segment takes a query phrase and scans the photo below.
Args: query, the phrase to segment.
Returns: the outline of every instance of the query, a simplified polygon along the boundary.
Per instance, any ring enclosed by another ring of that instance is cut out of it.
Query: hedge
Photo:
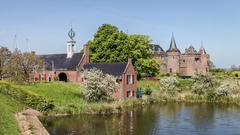
[[[23,89],[18,88],[7,82],[1,81],[0,82],[0,93],[7,95],[24,104],[34,109],[44,112],[46,112],[53,109],[54,107],[53,100],[50,100],[31,92],[23,90]]]

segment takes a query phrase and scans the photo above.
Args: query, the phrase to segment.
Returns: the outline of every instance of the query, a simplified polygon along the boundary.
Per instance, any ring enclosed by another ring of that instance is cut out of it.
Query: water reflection
[[[53,135],[137,135],[168,134],[166,135],[179,134],[189,135],[196,134],[204,135],[213,134],[224,134],[240,134],[240,107],[232,105],[212,104],[208,104],[204,103],[200,104],[183,103],[181,104],[175,103],[167,104],[161,104],[148,106],[131,111],[121,114],[108,116],[90,115],[85,115],[66,117],[57,117],[59,118],[49,117],[44,119],[43,122],[48,131]]]

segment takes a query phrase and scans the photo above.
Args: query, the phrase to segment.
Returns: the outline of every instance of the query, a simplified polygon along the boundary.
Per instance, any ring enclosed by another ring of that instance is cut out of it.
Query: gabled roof
[[[77,66],[79,63],[83,55],[83,53],[76,53],[71,57],[73,58],[67,58],[67,54],[57,54],[43,55],[39,55],[39,57],[43,59],[45,63],[45,69],[48,70],[52,70],[52,65],[54,68],[54,70],[73,70],[75,71]]]
[[[169,49],[168,48],[167,52],[180,52],[180,51],[177,47],[174,36],[173,34],[172,37]]]
[[[107,74],[115,76],[121,76],[124,72],[126,68],[128,63],[126,62],[118,62],[114,63],[93,63],[85,64],[83,67],[84,70],[87,70],[95,68],[100,70],[105,74]]]

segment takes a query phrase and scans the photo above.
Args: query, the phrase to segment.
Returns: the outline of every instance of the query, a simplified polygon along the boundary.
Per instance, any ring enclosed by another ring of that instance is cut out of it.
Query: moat
[[[48,117],[42,120],[43,124],[51,135],[159,135],[218,135],[240,135],[240,107],[235,105],[218,104],[202,103],[168,103],[166,104],[159,104],[151,105],[140,108],[133,110],[120,114],[115,114],[106,116],[98,115],[80,115],[76,116],[56,117]]]

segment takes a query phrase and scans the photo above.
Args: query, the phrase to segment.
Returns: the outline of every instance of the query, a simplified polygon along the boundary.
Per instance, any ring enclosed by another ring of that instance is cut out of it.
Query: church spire
[[[168,50],[166,51],[169,52],[180,52],[180,51],[177,47],[174,36],[173,32],[172,35],[170,46]]]

